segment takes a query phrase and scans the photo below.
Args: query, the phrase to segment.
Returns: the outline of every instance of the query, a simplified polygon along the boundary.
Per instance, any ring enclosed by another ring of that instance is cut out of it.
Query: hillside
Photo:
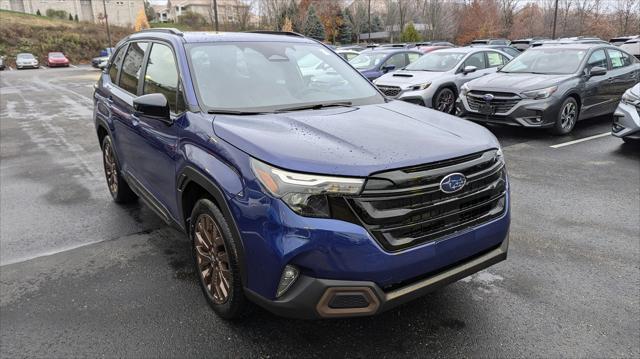
[[[65,53],[72,63],[84,63],[89,62],[91,58],[97,56],[101,48],[107,47],[107,37],[105,25],[64,20],[0,10],[0,55],[5,56],[5,60],[10,66],[14,66],[16,53],[29,52],[37,56],[42,64],[47,53],[51,51],[61,51]],[[133,31],[133,29],[111,26],[112,41],[114,45],[120,39]]]

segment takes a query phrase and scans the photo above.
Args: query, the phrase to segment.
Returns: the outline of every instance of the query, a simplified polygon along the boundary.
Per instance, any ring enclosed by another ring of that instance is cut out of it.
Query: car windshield
[[[18,54],[17,57],[17,59],[28,60],[30,59],[34,59],[34,56],[31,54]]]
[[[414,62],[408,65],[404,70],[415,71],[425,71],[444,72],[453,69],[464,57],[466,53],[443,51],[435,51],[424,55]]]
[[[289,108],[309,106],[324,106],[338,103],[357,105],[383,103],[384,99],[368,81],[350,67],[338,55],[322,46],[308,43],[261,42],[215,43],[194,44],[188,47],[193,77],[200,99],[209,111],[258,112],[284,111]]]
[[[374,68],[378,65],[384,60],[387,55],[386,53],[376,53],[362,53],[348,62],[357,69],[361,70]]]
[[[523,53],[503,67],[499,72],[514,73],[558,74],[571,74],[577,71],[587,52],[586,50],[582,49],[552,48],[534,48]]]
[[[52,58],[64,58],[64,55],[63,54],[59,52],[54,52],[56,53],[49,53],[49,57]]]

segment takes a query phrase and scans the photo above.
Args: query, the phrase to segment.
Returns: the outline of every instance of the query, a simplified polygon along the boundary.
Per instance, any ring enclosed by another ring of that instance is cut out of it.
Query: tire
[[[210,199],[200,199],[195,205],[191,213],[189,233],[192,244],[193,260],[196,273],[206,301],[219,316],[225,319],[235,319],[246,315],[250,310],[250,305],[244,294],[239,267],[238,254],[239,245],[232,236],[230,226],[217,206]]]
[[[574,97],[567,97],[564,101],[560,107],[560,110],[557,115],[556,121],[553,127],[549,130],[555,135],[564,135],[570,133],[573,129],[578,119],[579,114],[579,110],[577,102]]]
[[[450,114],[454,113],[455,107],[455,93],[451,88],[445,87],[440,89],[436,93],[433,98],[433,109]]]
[[[122,176],[115,153],[111,139],[107,134],[102,141],[103,163],[105,173],[105,177],[109,191],[113,199],[117,203],[129,203],[137,199],[137,195],[132,190]]]
[[[625,143],[629,144],[633,144],[636,145],[640,144],[640,140],[636,139],[633,139],[628,137],[623,137],[622,139]]]

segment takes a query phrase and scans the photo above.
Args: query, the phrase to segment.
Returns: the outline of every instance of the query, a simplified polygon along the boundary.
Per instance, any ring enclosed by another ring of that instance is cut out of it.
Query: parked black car
[[[527,127],[549,128],[554,134],[566,134],[572,130],[577,120],[613,113],[624,91],[640,81],[640,61],[624,51],[611,45],[591,44],[546,46],[529,49],[503,67],[500,71],[469,82],[461,87],[460,96],[458,100],[458,115],[468,120]]]

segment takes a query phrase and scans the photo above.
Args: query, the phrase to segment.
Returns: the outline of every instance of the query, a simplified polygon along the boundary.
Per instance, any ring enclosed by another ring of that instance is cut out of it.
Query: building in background
[[[76,14],[80,21],[85,21],[97,23],[104,21],[104,9],[103,0],[0,0],[0,9],[33,14],[40,12],[44,16],[47,10],[63,11],[75,18]],[[109,23],[115,25],[129,27],[134,25],[136,16],[140,10],[144,11],[144,0],[105,0]]]
[[[213,0],[173,0],[164,5],[154,5],[153,7],[156,14],[156,19],[160,22],[180,22],[179,17],[188,12],[199,14],[206,19],[209,23],[213,22],[214,15],[213,10]],[[242,0],[217,0],[218,18],[219,22],[228,24],[246,21],[246,16],[251,16],[249,3]]]

